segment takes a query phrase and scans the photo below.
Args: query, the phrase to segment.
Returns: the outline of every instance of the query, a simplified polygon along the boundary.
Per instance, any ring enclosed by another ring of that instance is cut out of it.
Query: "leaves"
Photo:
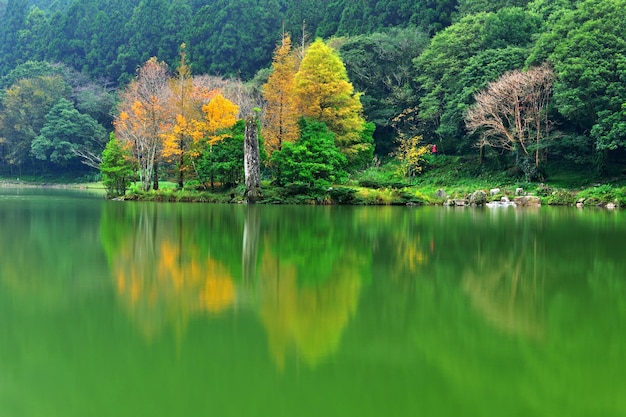
[[[71,102],[65,99],[60,99],[45,117],[45,123],[39,135],[32,141],[31,148],[33,155],[39,160],[48,160],[53,163],[63,165],[77,158],[77,151],[81,149],[94,153],[99,153],[105,140],[106,136],[104,128],[88,115],[82,114],[76,110]]]
[[[297,59],[291,48],[291,37],[287,33],[283,38],[282,43],[276,47],[272,68],[272,72],[267,81],[263,86],[263,96],[267,103],[264,115],[261,133],[264,140],[266,151],[269,157],[276,150],[282,149],[283,143],[296,141],[299,134],[297,122],[300,116],[295,93],[295,75],[297,68]]]
[[[329,130],[336,134],[336,143],[349,162],[362,159],[362,153],[371,153],[372,149],[371,145],[362,143],[361,133],[365,122],[362,116],[362,106],[359,99],[360,95],[354,92],[353,87],[348,78],[345,66],[336,52],[319,38],[307,50],[298,71],[295,76],[296,91],[303,116],[315,119],[327,125]]]

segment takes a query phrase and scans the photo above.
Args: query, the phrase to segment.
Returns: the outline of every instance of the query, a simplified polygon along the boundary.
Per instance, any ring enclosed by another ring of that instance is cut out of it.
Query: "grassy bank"
[[[261,204],[339,204],[362,205],[421,205],[444,204],[445,200],[465,198],[474,191],[483,190],[491,201],[507,197],[511,199],[521,190],[524,195],[539,196],[543,205],[568,205],[601,206],[613,204],[619,207],[626,207],[626,174],[621,167],[614,167],[611,174],[600,179],[580,170],[566,170],[562,166],[548,167],[544,182],[527,182],[516,172],[506,172],[468,157],[439,156],[430,159],[421,174],[409,179],[400,178],[396,173],[396,166],[392,163],[376,166],[354,175],[348,182],[323,189],[313,189],[304,185],[273,186],[267,181],[263,182]],[[227,203],[245,203],[243,186],[210,190],[189,186],[180,191],[174,182],[161,181],[159,191],[142,192],[137,186],[132,186],[123,199],[138,201]],[[103,189],[101,183],[72,182],[65,178],[56,180],[29,179],[0,179],[3,186],[42,186],[93,189]],[[499,189],[494,195],[490,195],[490,190]]]

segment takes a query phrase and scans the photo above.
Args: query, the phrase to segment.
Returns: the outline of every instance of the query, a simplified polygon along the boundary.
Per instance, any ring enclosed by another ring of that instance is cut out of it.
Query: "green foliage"
[[[342,205],[343,204],[348,204],[352,205],[361,203],[361,200],[356,196],[357,190],[352,188],[346,187],[332,187],[328,192],[328,194],[333,202],[333,203]]]
[[[412,60],[420,54],[428,44],[429,40],[425,32],[413,27],[403,29],[395,28],[386,32],[355,36],[347,39],[340,47],[341,56],[345,64],[348,75],[356,90],[363,92],[361,100],[365,117],[376,125],[375,137],[377,155],[387,155],[393,148],[393,132],[390,121],[404,110],[417,104],[417,95],[412,64]]]
[[[5,161],[11,165],[20,166],[30,159],[31,143],[39,134],[45,123],[45,117],[52,108],[60,99],[68,97],[70,92],[69,86],[58,76],[47,76],[21,79],[7,89],[2,101],[2,111],[0,115],[0,136],[5,138],[8,150],[4,156]]]
[[[247,79],[251,78],[257,70],[267,65],[271,60],[276,40],[280,34],[281,22],[281,14],[279,2],[275,0],[252,1],[248,0],[217,0],[205,5],[199,9],[193,17],[188,35],[194,71],[235,76],[241,76]]]
[[[421,0],[369,0],[356,2],[352,1],[344,1],[341,16],[337,28],[337,34],[344,35],[351,35],[376,32],[389,27],[404,27],[408,25],[417,26],[420,30],[435,33],[450,24],[455,13],[456,0],[441,0],[437,1]]]
[[[281,185],[290,184],[299,184],[316,189],[324,189],[334,183],[342,180],[346,175],[344,169],[346,158],[335,145],[333,133],[329,131],[325,124],[313,120],[301,119],[300,124],[301,135],[296,143],[284,143],[282,149],[273,153],[270,159],[275,173],[276,182]]]
[[[416,80],[423,92],[419,106],[419,115],[422,122],[422,134],[428,142],[443,141],[440,148],[454,152],[468,152],[468,143],[459,142],[465,132],[462,126],[465,111],[471,102],[471,97],[488,83],[500,77],[504,72],[519,68],[524,59],[530,52],[529,48],[541,27],[539,17],[518,7],[501,9],[494,13],[483,12],[466,16],[456,23],[437,34],[427,48],[414,62],[417,75]]]
[[[116,197],[125,195],[127,189],[133,174],[134,165],[132,161],[132,157],[130,151],[122,146],[112,133],[110,139],[105,148],[102,154],[102,161],[100,168],[102,175],[102,180],[107,192],[107,196],[112,197]]]
[[[592,206],[609,203],[618,203],[619,207],[624,207],[624,203],[626,203],[626,187],[617,187],[610,184],[602,184],[584,190],[576,194],[576,200],[583,200],[585,206]]]
[[[77,151],[84,150],[98,155],[106,137],[105,129],[88,115],[82,114],[76,110],[71,102],[62,98],[54,106],[45,117],[45,123],[37,137],[32,141],[31,152],[37,159],[49,161],[56,164],[65,165],[70,161],[77,159]]]
[[[214,145],[205,149],[200,158],[197,164],[197,172],[200,179],[200,183],[204,184],[211,178],[227,187],[235,185],[241,181],[243,177],[243,164],[244,158],[243,149],[245,125],[245,120],[239,120],[231,130],[229,135]]]
[[[622,0],[601,1],[597,0],[581,1],[577,8],[565,9],[553,13],[550,30],[543,33],[536,43],[533,52],[529,60],[530,64],[547,59],[552,61],[557,78],[554,88],[554,99],[557,110],[565,117],[569,129],[579,134],[590,134],[598,150],[611,150],[626,146],[625,136],[626,130],[626,87],[623,81],[626,76],[626,41],[622,27],[626,16],[626,2]]]

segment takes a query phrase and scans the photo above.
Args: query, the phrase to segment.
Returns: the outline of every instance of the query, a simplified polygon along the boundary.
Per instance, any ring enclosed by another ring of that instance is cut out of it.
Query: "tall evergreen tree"
[[[348,78],[344,64],[335,50],[318,38],[306,51],[295,78],[296,90],[300,108],[303,116],[325,123],[336,136],[336,143],[339,148],[346,156],[350,164],[363,160],[363,155],[371,155],[373,151],[372,143],[363,142],[362,134],[365,122],[362,116],[362,106],[359,98]]]
[[[287,33],[283,38],[281,44],[277,46],[272,65],[272,73],[263,87],[263,95],[267,103],[263,120],[262,135],[266,152],[270,156],[273,151],[280,150],[284,142],[294,142],[298,137],[298,120],[299,116],[295,93],[295,84],[294,79],[297,68],[297,60],[291,49],[291,37]]]
[[[8,0],[5,10],[0,19],[1,24],[0,27],[0,74],[5,74],[20,63],[20,53],[19,36],[24,27],[28,10],[28,0]]]

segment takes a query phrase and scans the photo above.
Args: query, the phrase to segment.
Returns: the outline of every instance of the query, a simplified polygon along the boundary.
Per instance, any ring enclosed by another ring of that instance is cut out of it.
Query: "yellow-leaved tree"
[[[228,136],[225,130],[234,126],[236,122],[239,111],[239,106],[227,99],[219,92],[206,104],[202,108],[205,117],[204,124],[204,130],[206,134],[206,139],[209,146],[210,162],[212,165],[212,147]],[[211,188],[214,189],[214,170],[211,168]]]
[[[298,61],[291,49],[291,39],[289,34],[285,34],[280,45],[276,47],[272,64],[272,73],[263,87],[263,96],[267,103],[261,131],[266,152],[269,158],[274,150],[282,150],[282,144],[286,142],[295,142],[299,135],[298,120],[300,115],[295,94],[295,74],[297,70]]]
[[[198,156],[195,145],[204,137],[204,130],[201,95],[198,87],[194,86],[193,80],[189,67],[186,62],[185,44],[181,44],[180,63],[175,76],[169,80],[171,92],[168,108],[168,114],[172,118],[168,128],[163,135],[163,158],[170,162],[175,161],[178,174],[178,185],[180,189],[184,186],[185,173],[193,163],[193,158]]]
[[[364,138],[363,134],[366,123],[362,116],[362,107],[359,94],[354,92],[354,89],[348,78],[345,66],[336,51],[320,39],[316,39],[307,49],[295,77],[295,89],[302,115],[325,123],[335,135],[335,143],[347,159],[349,164],[364,160],[367,156],[372,154],[373,148],[372,141]]]

